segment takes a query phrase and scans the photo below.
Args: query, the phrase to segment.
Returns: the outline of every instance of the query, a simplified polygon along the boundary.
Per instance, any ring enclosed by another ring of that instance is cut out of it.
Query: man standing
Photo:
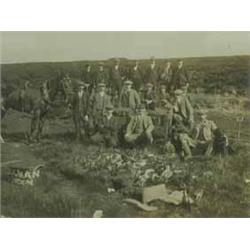
[[[156,63],[154,59],[152,59],[149,67],[146,72],[146,76],[145,77],[144,82],[149,82],[153,84],[155,90],[159,89],[158,88],[158,82],[159,78],[158,73],[156,67]]]
[[[148,109],[150,110],[154,110],[156,105],[156,97],[155,92],[153,88],[153,85],[151,83],[147,83],[146,85],[146,89],[143,96],[143,100],[146,106],[147,111]]]
[[[120,61],[118,59],[115,61],[115,65],[112,68],[110,72],[110,77],[111,91],[113,97],[117,96],[116,95],[120,96],[121,91],[122,87],[122,78],[120,70]]]
[[[180,116],[185,126],[189,126],[191,129],[193,126],[194,120],[193,109],[187,97],[185,96],[183,91],[179,89],[178,89],[174,91],[175,97],[175,99],[173,107],[173,115],[176,116]]]
[[[184,91],[184,95],[185,93],[186,95],[189,84],[189,75],[187,71],[184,67],[183,65],[183,61],[181,59],[178,63],[178,65],[173,74],[173,88],[176,89],[181,89]]]
[[[6,113],[6,110],[4,106],[4,100],[2,96],[1,97],[0,103],[1,107],[1,121],[2,121]],[[4,143],[4,141],[1,135],[1,133],[0,134],[0,143]],[[0,132],[1,132],[1,128],[0,127]]]
[[[98,66],[98,69],[95,75],[95,83],[96,85],[100,83],[104,83],[107,87],[110,87],[106,85],[109,83],[109,78],[107,73],[104,68],[104,63],[102,62],[100,62]]]
[[[213,150],[214,138],[214,132],[215,132],[217,128],[216,124],[212,121],[207,119],[207,115],[205,110],[200,110],[198,113],[199,118],[199,122],[197,126],[196,127],[196,134],[195,138],[197,141],[199,149],[203,155],[204,154],[206,156],[212,155],[211,154]]]
[[[96,86],[95,87],[93,76],[92,68],[90,64],[86,64],[85,68],[82,75],[81,79],[85,84],[87,87],[88,93],[91,94],[94,90]]]
[[[171,65],[171,63],[170,62],[166,62],[165,68],[164,69],[160,77],[161,81],[161,84],[165,85],[168,90],[171,90],[172,86],[171,87],[172,81],[173,71]]]
[[[36,100],[33,106],[31,113],[31,126],[30,133],[28,136],[28,140],[32,142],[36,141],[37,143],[38,141],[39,143],[42,132],[44,126],[45,120],[50,108],[50,100],[45,98],[43,95],[40,99]]]
[[[121,94],[120,99],[120,106],[121,108],[125,108],[133,110],[135,110],[136,107],[139,103],[140,105],[140,99],[139,94],[135,91],[137,90],[132,89],[132,86],[133,82],[129,80],[128,80],[124,82],[125,86],[125,87]]]
[[[76,133],[76,140],[78,140],[79,141],[82,136],[82,129],[85,129],[85,131],[83,132],[87,133],[87,124],[89,119],[88,118],[88,106],[87,93],[84,91],[85,85],[84,83],[79,81],[78,84],[78,89],[74,96],[72,103],[73,115],[73,119],[75,127]]]
[[[137,60],[136,62],[130,73],[130,78],[134,84],[134,88],[138,93],[140,90],[143,86],[143,80],[141,72],[139,67],[139,63]]]
[[[107,147],[116,147],[118,143],[117,126],[117,121],[113,114],[114,108],[112,105],[106,107],[106,110],[100,122],[101,123],[96,124],[96,130],[95,134],[91,137],[92,142],[95,144],[103,144]]]
[[[188,159],[192,157],[192,150],[190,150],[196,146],[196,142],[190,137],[191,129],[184,125],[184,122],[182,116],[178,115],[175,115],[173,118],[171,131],[172,139],[176,149],[180,152],[183,159]]]
[[[111,105],[111,98],[106,92],[106,85],[103,83],[99,83],[97,87],[97,92],[93,93],[90,97],[89,102],[90,113],[91,112],[94,123],[94,124],[98,124],[102,118],[103,115],[106,109],[106,107]]]
[[[154,126],[151,117],[147,115],[145,106],[143,105],[138,105],[136,115],[132,116],[126,130],[125,139],[126,142],[133,145],[136,144],[145,143],[143,142],[152,144],[153,143],[153,139],[152,132],[154,130]]]
[[[157,102],[157,106],[160,108],[165,107],[166,103],[172,102],[171,101],[171,97],[167,91],[166,90],[166,85],[164,84],[163,83],[160,87],[160,89]]]
[[[68,74],[65,74],[65,75],[61,81],[63,92],[65,96],[64,95],[65,99],[65,102],[70,105],[72,101],[74,94],[74,89],[72,81]]]

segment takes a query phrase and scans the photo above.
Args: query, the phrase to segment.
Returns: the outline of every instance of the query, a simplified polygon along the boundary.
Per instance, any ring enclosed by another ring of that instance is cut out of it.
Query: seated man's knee
[[[127,133],[124,137],[126,142],[128,143],[132,143],[135,142],[135,141],[138,137],[134,135],[128,135]]]
[[[151,132],[147,132],[145,133],[147,140],[149,140],[152,144],[153,140],[153,137]]]

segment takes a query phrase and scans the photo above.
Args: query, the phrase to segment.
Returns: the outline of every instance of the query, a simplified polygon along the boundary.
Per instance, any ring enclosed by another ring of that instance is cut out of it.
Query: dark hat
[[[85,87],[85,83],[82,81],[78,80],[77,82],[77,86],[80,88],[81,87]]]
[[[127,80],[123,83],[126,85],[132,85],[134,83],[132,82],[133,81]]]
[[[112,105],[108,105],[106,108],[106,110],[114,110],[114,106]]]

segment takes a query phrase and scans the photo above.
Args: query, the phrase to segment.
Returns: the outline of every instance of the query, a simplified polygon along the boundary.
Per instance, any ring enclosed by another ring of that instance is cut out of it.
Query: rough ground
[[[236,155],[225,158],[217,156],[210,158],[197,157],[184,163],[178,159],[171,159],[164,153],[164,149],[158,144],[146,150],[136,150],[119,149],[115,152],[110,150],[89,145],[87,142],[78,144],[73,141],[72,134],[73,128],[70,120],[50,120],[45,131],[44,140],[39,144],[33,144],[29,146],[33,154],[38,158],[46,162],[46,166],[41,172],[41,177],[37,179],[34,186],[22,186],[13,184],[7,181],[2,170],[1,195],[1,214],[7,217],[92,217],[95,210],[103,210],[104,217],[250,217],[250,184],[246,181],[250,179],[249,159],[249,141],[250,137],[249,124],[250,120],[248,112],[243,112],[244,120],[240,140],[236,141],[237,131],[236,117],[240,114],[236,111],[225,109],[211,109],[209,116],[215,120],[219,126],[223,128],[229,136],[232,145],[236,151]],[[172,190],[185,190],[194,201],[192,205],[185,203],[178,206],[157,201],[151,204],[156,205],[159,209],[153,212],[145,212],[131,205],[122,203],[124,198],[134,198],[141,201],[142,186],[149,186],[163,182]],[[3,126],[2,131],[6,141],[24,143],[24,137],[21,131],[17,131],[13,134],[7,133],[8,129]],[[161,175],[167,167],[171,173],[163,180],[156,177]],[[143,179],[147,169],[153,169],[155,178],[151,176]],[[108,193],[108,188],[113,188],[115,192]]]

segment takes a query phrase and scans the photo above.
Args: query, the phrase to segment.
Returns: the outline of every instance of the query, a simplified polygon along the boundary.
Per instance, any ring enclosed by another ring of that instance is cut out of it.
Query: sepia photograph
[[[250,32],[194,31],[99,31],[92,32],[32,31],[8,32],[0,32],[1,126],[1,194],[0,210],[2,218],[250,218]]]

